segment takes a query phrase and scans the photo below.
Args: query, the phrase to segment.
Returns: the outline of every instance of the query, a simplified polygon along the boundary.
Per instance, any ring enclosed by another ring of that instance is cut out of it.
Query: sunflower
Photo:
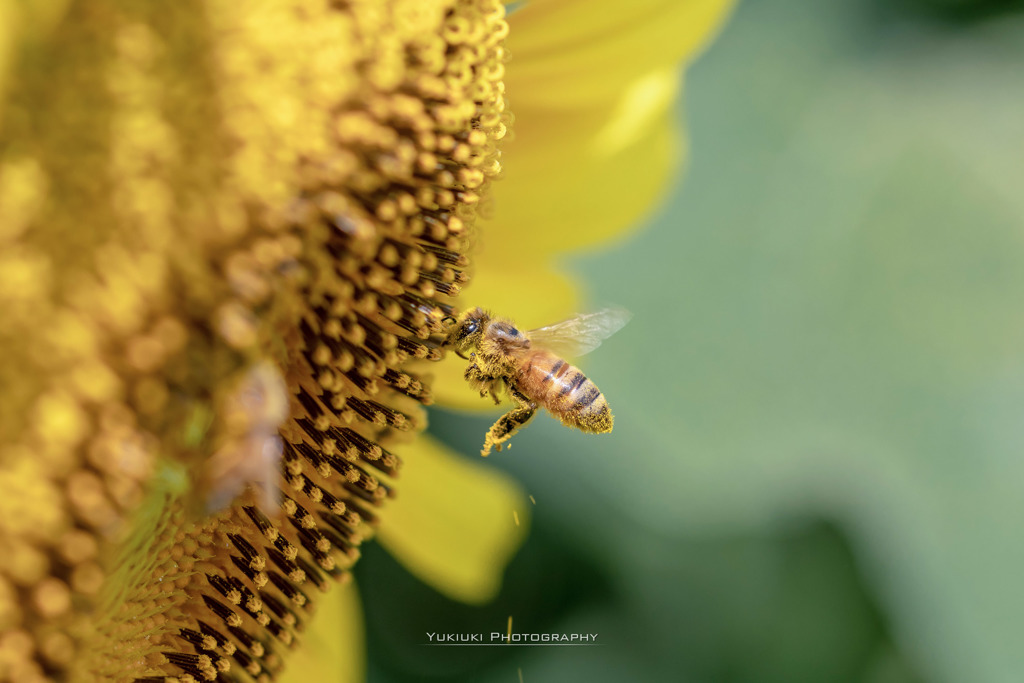
[[[522,496],[515,486],[425,439],[423,406],[438,398],[464,403],[461,381],[441,360],[437,336],[473,274],[472,297],[531,321],[569,311],[577,291],[553,266],[557,253],[612,236],[645,210],[678,152],[666,113],[675,98],[679,69],[721,18],[724,2],[646,2],[627,9],[610,3],[536,2],[515,10],[513,38],[499,0],[232,3],[220,0],[155,5],[141,0],[54,1],[5,5],[0,23],[0,431],[0,680],[276,680],[290,666],[308,675],[308,654],[338,657],[332,676],[360,676],[360,655],[320,645],[343,639],[359,649],[358,604],[350,585],[325,600],[333,584],[348,582],[362,542],[375,534],[410,567],[455,598],[481,602],[496,592],[500,570],[523,536],[506,523]],[[510,125],[506,88],[519,116],[505,191],[490,195]],[[571,166],[580,177],[557,184],[550,175]],[[517,248],[537,242],[531,258],[512,258]],[[516,58],[506,75],[506,38]]]

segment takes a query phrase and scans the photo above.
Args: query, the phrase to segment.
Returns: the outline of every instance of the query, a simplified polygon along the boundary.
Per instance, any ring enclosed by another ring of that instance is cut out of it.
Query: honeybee
[[[539,407],[544,407],[564,424],[589,433],[606,433],[612,430],[613,418],[607,401],[596,385],[577,368],[564,360],[561,356],[580,356],[597,348],[603,340],[623,327],[631,317],[630,312],[617,308],[608,308],[592,313],[579,315],[559,323],[527,331],[520,331],[511,320],[493,316],[478,307],[455,319],[449,318],[451,326],[443,344],[461,357],[471,361],[463,376],[484,397],[490,394],[496,404],[500,403],[499,392],[505,388],[517,406],[497,420],[487,433],[481,455],[487,456],[493,447],[500,451],[504,443],[533,417]],[[477,349],[467,357],[464,353],[473,348]]]
[[[225,441],[206,461],[201,471],[198,489],[205,499],[206,514],[225,508],[249,486],[253,487],[258,502],[266,513],[275,514],[278,507],[280,465],[284,445],[277,431],[289,414],[289,396],[283,375],[275,365],[266,360],[249,369],[238,380],[232,391],[223,399],[219,408],[224,425]]]

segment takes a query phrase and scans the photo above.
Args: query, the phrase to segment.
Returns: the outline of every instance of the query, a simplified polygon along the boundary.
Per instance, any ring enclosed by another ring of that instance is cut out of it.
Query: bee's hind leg
[[[491,427],[487,433],[481,455],[487,457],[493,447],[500,451],[503,444],[513,436],[519,428],[526,424],[533,417],[537,410],[537,404],[529,400],[519,392],[510,388],[510,392],[519,405],[504,415]]]

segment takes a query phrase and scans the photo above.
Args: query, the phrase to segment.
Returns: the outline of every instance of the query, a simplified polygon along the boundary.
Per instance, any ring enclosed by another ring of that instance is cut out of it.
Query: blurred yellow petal
[[[529,107],[573,108],[616,100],[635,80],[638,74],[648,73],[688,61],[708,42],[721,25],[733,3],[726,0],[637,0],[627,3],[616,0],[532,0],[508,18],[512,30],[508,42],[512,60],[509,65],[506,80],[516,114]]]
[[[331,681],[335,683],[357,683],[365,680],[365,640],[362,608],[355,580],[335,587],[320,601],[317,612],[307,627],[304,646],[291,655],[288,666],[278,679],[279,683],[306,683],[310,681]]]
[[[645,74],[632,82],[617,101],[609,119],[596,135],[592,148],[592,154],[597,157],[609,156],[640,140],[643,136],[643,131],[665,114],[678,95],[681,74],[677,68],[669,67]]]
[[[412,446],[400,479],[400,494],[381,511],[382,522],[378,537],[383,546],[420,579],[448,597],[468,603],[485,603],[497,595],[505,566],[524,539],[529,521],[529,506],[521,489],[505,475],[481,464],[458,456],[425,435]]]
[[[505,147],[505,179],[494,187],[496,216],[482,227],[488,239],[483,248],[482,261],[507,255],[545,267],[538,254],[554,254],[604,242],[632,226],[637,226],[664,189],[673,169],[684,157],[684,147],[673,123],[672,108],[682,86],[682,68],[720,26],[733,3],[722,0],[644,0],[634,3],[543,0],[527,3],[510,17],[510,60],[506,76],[516,118],[514,137]],[[509,277],[504,286],[513,287]]]
[[[650,92],[666,85],[664,75],[646,74],[637,80],[637,97],[656,102],[659,110],[640,113],[626,109],[618,119],[612,112],[580,110],[575,116],[529,116],[527,111],[518,119],[516,140],[508,145],[510,152],[504,180],[494,187],[497,215],[485,223],[486,241],[481,261],[500,259],[503,255],[543,265],[537,258],[603,242],[638,224],[666,187],[671,172],[683,156],[683,145],[672,116],[668,115],[680,81],[674,75],[669,93]]]

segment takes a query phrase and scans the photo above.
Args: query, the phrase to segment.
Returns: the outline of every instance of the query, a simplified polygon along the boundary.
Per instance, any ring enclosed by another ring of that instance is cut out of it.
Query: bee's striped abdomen
[[[564,360],[546,351],[534,351],[522,366],[523,374],[518,383],[524,394],[547,409],[565,424],[587,432],[598,433],[611,431],[613,420],[607,401],[596,385],[577,368]]]

